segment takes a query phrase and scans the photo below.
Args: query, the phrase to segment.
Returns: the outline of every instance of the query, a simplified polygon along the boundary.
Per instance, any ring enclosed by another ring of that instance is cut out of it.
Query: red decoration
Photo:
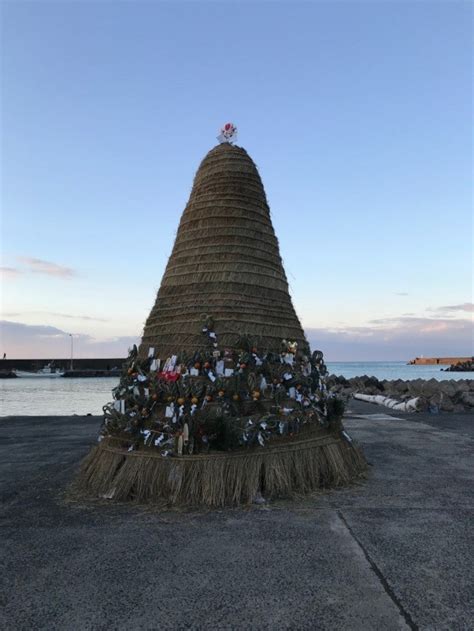
[[[176,382],[180,377],[180,373],[178,373],[174,371],[170,372],[159,372],[157,376],[159,380],[160,379],[164,379],[165,381]]]

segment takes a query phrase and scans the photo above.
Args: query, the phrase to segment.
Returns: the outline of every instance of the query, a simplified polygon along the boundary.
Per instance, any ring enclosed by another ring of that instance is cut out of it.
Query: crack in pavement
[[[364,546],[355,534],[346,519],[341,510],[337,510],[336,513],[339,518],[342,522],[350,535],[362,552],[370,567],[379,580],[382,587],[385,592],[397,608],[411,631],[419,631],[419,628],[392,589],[387,580],[379,568],[373,560]]]

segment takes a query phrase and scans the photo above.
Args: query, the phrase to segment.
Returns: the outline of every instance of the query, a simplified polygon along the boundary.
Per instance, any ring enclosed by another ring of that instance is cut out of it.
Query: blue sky
[[[239,144],[247,149],[259,168],[265,186],[295,305],[312,344],[323,348],[329,360],[406,359],[419,354],[472,354],[472,278],[471,5],[467,2],[168,2],[3,2],[2,7],[2,242],[4,274],[2,306],[5,323],[2,345],[9,356],[68,355],[67,331],[77,335],[77,355],[124,355],[129,342],[139,335],[154,299],[199,162],[214,143],[219,126],[230,119],[239,127]]]

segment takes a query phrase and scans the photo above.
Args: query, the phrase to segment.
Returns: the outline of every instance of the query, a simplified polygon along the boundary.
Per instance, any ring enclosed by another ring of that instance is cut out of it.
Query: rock
[[[453,411],[455,406],[454,405],[450,398],[444,395],[442,398],[440,407],[442,411],[447,412],[451,412]]]
[[[459,372],[474,372],[474,358],[472,359],[467,361],[454,364],[445,369],[446,371]]]
[[[419,379],[415,379],[417,380],[408,381],[406,382],[408,391],[411,396],[419,396],[422,390],[423,380]]]
[[[474,407],[474,392],[466,392],[462,394],[461,400],[463,404],[469,407]]]
[[[442,400],[442,396],[440,392],[436,392],[438,393],[433,394],[428,398],[429,400],[429,405],[434,407],[438,407],[438,409],[441,405]]]
[[[439,382],[441,391],[446,395],[450,397],[453,397],[456,393],[457,389],[457,385],[455,381],[453,380],[447,380],[445,381]]]
[[[422,412],[427,412],[429,409],[429,404],[430,406],[428,399],[420,395],[417,406],[417,411]]]
[[[440,392],[440,382],[433,378],[424,382],[422,386],[421,393],[429,398]]]

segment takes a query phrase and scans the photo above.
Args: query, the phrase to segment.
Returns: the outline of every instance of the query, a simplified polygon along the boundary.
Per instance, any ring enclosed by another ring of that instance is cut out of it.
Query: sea
[[[40,416],[101,415],[103,405],[112,400],[111,390],[118,384],[118,377],[106,378],[30,378],[0,379],[0,417],[11,416]],[[474,372],[445,372],[438,366],[426,366],[408,365],[403,362],[328,362],[327,366],[330,374],[341,375],[347,378],[366,375],[389,380],[399,379],[408,380],[420,378],[441,380],[450,379],[474,379]]]

